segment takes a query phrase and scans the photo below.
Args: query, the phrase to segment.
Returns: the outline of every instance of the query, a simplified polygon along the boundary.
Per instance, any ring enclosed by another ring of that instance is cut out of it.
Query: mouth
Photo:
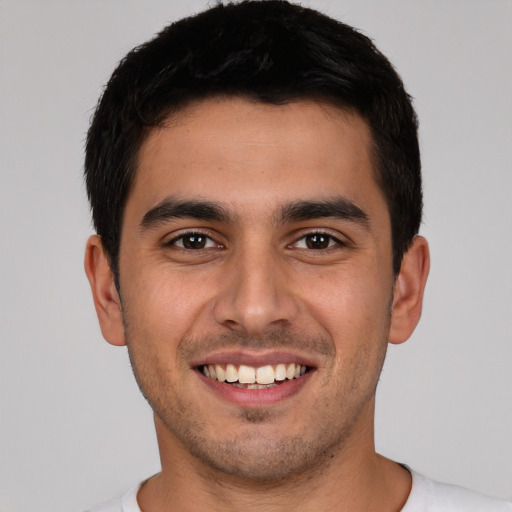
[[[287,381],[292,381],[300,379],[312,369],[308,366],[297,363],[280,363],[272,365],[266,365],[255,367],[242,364],[238,365],[229,363],[227,364],[204,364],[199,366],[198,369],[205,377],[238,388],[249,390],[257,390],[270,389],[281,385]]]

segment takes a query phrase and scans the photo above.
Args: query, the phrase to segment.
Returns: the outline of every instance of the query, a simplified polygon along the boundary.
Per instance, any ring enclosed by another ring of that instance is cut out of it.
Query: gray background
[[[0,313],[0,510],[6,512],[49,511],[77,511],[108,498],[158,470],[159,463],[150,410],[140,396],[131,374],[125,350],[109,346],[101,338],[82,265],[84,243],[92,231],[81,177],[84,137],[93,107],[116,62],[135,45],[142,42],[170,21],[205,8],[206,0],[172,1],[4,1],[0,1],[1,66]],[[414,99],[420,117],[426,202],[423,232],[430,241],[433,262],[422,322],[410,342],[390,349],[378,394],[377,447],[383,454],[408,464],[431,477],[512,499],[512,163],[511,38],[512,4],[509,0],[409,1],[312,0],[303,2],[363,29],[395,63]]]

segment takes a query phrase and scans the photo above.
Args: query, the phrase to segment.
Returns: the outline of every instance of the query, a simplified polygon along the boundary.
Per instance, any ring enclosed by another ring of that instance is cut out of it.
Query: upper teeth
[[[229,364],[225,365],[215,364],[203,365],[202,370],[205,375],[218,381],[223,382],[246,384],[259,384],[266,385],[274,383],[274,381],[283,381],[286,379],[291,379],[298,378],[306,372],[306,366],[292,363],[290,364],[265,365],[257,368],[244,365],[235,366],[234,364]]]

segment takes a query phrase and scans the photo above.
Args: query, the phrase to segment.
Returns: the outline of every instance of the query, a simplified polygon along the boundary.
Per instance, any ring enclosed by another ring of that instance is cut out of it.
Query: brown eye
[[[305,244],[308,249],[313,249],[320,250],[325,249],[332,245],[333,239],[330,235],[316,233],[315,234],[311,234],[304,237]]]
[[[205,235],[201,233],[190,233],[188,234],[182,235],[172,241],[172,244],[184,249],[191,250],[199,250],[209,248],[216,247],[215,243],[212,239]]]
[[[202,249],[205,247],[206,243],[206,237],[203,235],[188,235],[190,236],[183,237],[183,246],[188,249]]]

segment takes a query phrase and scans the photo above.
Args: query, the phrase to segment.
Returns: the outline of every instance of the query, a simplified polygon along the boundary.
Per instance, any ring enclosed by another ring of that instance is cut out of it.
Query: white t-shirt
[[[512,501],[505,501],[489,497],[457,486],[439,483],[431,480],[409,469],[413,479],[412,488],[408,500],[401,512],[512,512]],[[85,512],[141,512],[137,502],[137,493],[140,485],[128,491],[121,497],[89,510]]]

